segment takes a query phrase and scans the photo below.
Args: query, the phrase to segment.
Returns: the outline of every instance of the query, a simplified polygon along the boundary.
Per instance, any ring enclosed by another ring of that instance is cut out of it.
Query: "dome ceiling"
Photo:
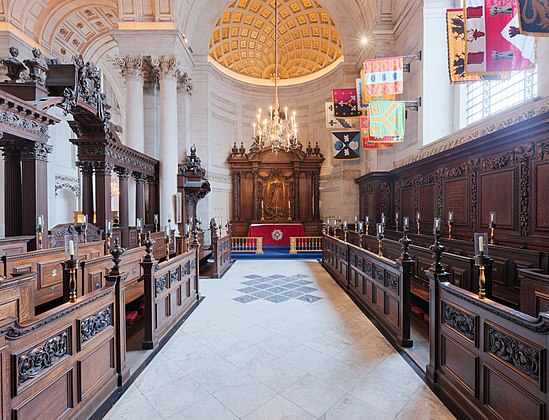
[[[236,0],[230,4],[217,21],[210,40],[209,53],[211,58],[225,68],[241,75],[259,79],[274,80],[275,56],[275,15],[274,10],[275,0]],[[339,32],[327,10],[314,0],[279,0],[279,34],[278,38],[279,60],[279,79],[292,79],[308,76],[329,66],[338,60],[342,55],[342,46]]]

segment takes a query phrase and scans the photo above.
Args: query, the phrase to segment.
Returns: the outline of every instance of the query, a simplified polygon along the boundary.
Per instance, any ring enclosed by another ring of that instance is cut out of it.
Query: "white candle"
[[[440,220],[441,219],[437,218],[435,220],[435,229],[438,230],[440,229]]]
[[[110,235],[111,231],[111,221],[107,221],[107,229],[106,227],[107,233],[109,233]]]
[[[404,228],[408,228],[409,226],[409,217],[404,217],[403,220],[403,226]]]
[[[491,224],[495,223],[495,212],[490,212],[490,222]]]
[[[73,258],[75,254],[74,246],[74,242],[73,240],[69,240],[69,254],[71,258]]]
[[[290,210],[290,201],[288,201],[288,207]]]
[[[137,218],[137,229],[141,229],[141,219],[139,218]]]
[[[380,223],[377,224],[377,229],[378,235],[381,235],[382,231],[382,224]]]
[[[449,222],[453,222],[453,212],[449,212],[448,219]]]
[[[365,219],[366,224],[370,223],[369,222],[369,216],[366,216]]]
[[[264,209],[264,202],[262,199],[261,204],[261,208]]]
[[[42,224],[42,216],[38,216],[38,226],[40,226],[41,228]]]
[[[399,212],[395,213],[395,218],[398,222],[399,217],[399,213],[397,213]]]
[[[84,214],[82,216],[82,224],[86,224],[87,222],[87,216],[88,215]]]
[[[484,252],[484,240],[483,236],[479,236],[478,241],[479,248],[479,252],[482,253]]]
[[[420,219],[420,214],[418,211],[416,218],[417,221],[421,220]]]

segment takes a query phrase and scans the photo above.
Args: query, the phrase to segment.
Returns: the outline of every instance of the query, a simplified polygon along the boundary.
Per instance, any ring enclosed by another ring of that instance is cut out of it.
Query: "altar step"
[[[290,247],[278,246],[263,246],[263,254],[248,253],[235,251],[232,251],[232,258],[236,260],[247,260],[270,259],[315,259],[322,258],[322,252],[300,252],[296,254],[290,254]]]

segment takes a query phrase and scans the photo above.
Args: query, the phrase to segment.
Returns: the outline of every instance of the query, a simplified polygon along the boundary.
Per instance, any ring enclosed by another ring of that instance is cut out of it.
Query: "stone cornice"
[[[510,110],[489,118],[488,120],[463,129],[458,131],[422,148],[418,153],[408,158],[395,162],[394,167],[399,168],[453,148],[470,142],[479,138],[511,126],[520,122],[528,120],[543,114],[549,113],[549,98],[545,98],[539,101],[529,102],[520,106],[514,107]]]
[[[361,170],[351,170],[349,171],[342,171],[335,173],[327,175],[320,175],[320,182],[341,181],[353,181],[361,175]]]

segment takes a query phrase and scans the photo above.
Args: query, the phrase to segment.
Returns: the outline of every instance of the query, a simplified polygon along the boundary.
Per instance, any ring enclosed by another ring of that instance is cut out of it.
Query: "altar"
[[[263,246],[290,246],[290,237],[301,237],[305,234],[303,226],[301,223],[262,223],[258,224],[251,224],[249,227],[247,237],[259,237],[263,238]]]

